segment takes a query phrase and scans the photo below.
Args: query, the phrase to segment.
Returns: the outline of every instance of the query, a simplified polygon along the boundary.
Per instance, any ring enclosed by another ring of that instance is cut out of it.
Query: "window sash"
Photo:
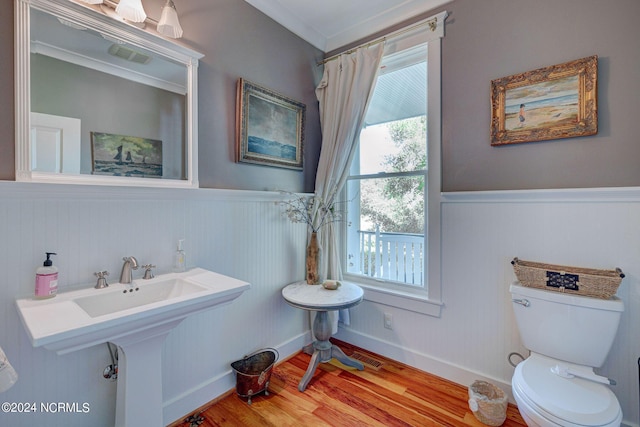
[[[437,22],[435,26],[426,31],[417,23],[413,32],[410,28],[401,30],[401,34],[393,33],[387,39],[385,51],[391,53],[416,46],[422,43],[427,43],[427,78],[428,82],[427,101],[427,126],[428,166],[426,186],[427,195],[425,208],[427,244],[425,288],[417,289],[386,282],[383,287],[375,280],[349,274],[346,269],[347,257],[342,257],[344,279],[356,282],[364,288],[364,300],[431,316],[440,317],[442,309],[442,289],[440,261],[441,253],[441,146],[442,139],[441,109],[441,82],[442,78],[441,61],[442,48],[441,40],[444,36],[444,26],[448,13],[444,11],[423,21],[426,22]],[[347,231],[346,222],[339,237],[340,243],[346,255],[346,235]],[[342,193],[343,201],[347,200],[346,185]]]
[[[422,169],[391,172],[360,173],[362,166],[360,159],[362,144],[368,141],[361,138],[350,168],[351,173],[347,178],[347,205],[349,209],[347,225],[345,231],[347,250],[346,271],[364,279],[373,278],[379,286],[384,286],[388,283],[401,286],[407,285],[421,288],[425,286],[427,234],[426,214],[422,223],[423,234],[416,235],[398,230],[394,232],[381,231],[377,224],[374,231],[371,226],[361,229],[363,217],[361,212],[362,194],[363,189],[360,183],[397,178],[422,178],[421,184],[425,190],[422,195],[422,205],[426,208],[427,168]],[[428,45],[423,44],[393,53],[382,59],[381,73],[377,78],[379,83],[381,79],[386,78],[392,73],[398,71],[397,78],[402,80],[404,75],[399,71],[407,67],[413,67],[421,63],[425,64],[424,80],[415,83],[423,90],[427,90],[426,64]],[[387,110],[388,117],[382,116],[377,117],[384,123],[401,120],[396,114],[402,112],[403,106],[399,105],[400,111]],[[375,94],[369,109],[374,106],[376,99]],[[366,165],[366,172],[371,169],[371,165]],[[425,110],[427,93],[425,93]],[[391,85],[396,84],[388,81]]]
[[[419,170],[396,172],[382,172],[373,174],[351,175],[347,178],[347,181],[359,180],[372,179],[386,178],[401,177],[405,177],[425,175],[426,178],[427,169],[419,169]]]
[[[362,218],[360,209],[361,195],[361,188],[360,183],[393,178],[421,178],[425,191],[423,197],[426,208],[427,170],[422,170],[401,172],[354,175],[347,177],[346,195],[348,202],[348,220],[345,225],[346,247],[346,267],[345,271],[354,276],[365,280],[374,279],[377,286],[385,286],[390,283],[395,286],[417,288],[424,288],[426,279],[427,233],[426,222],[422,234],[409,233],[400,231],[388,232],[381,232],[379,228],[372,230],[362,230],[360,222]]]

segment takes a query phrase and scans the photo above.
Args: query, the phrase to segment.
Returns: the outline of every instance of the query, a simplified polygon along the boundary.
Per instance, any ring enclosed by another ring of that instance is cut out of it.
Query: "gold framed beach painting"
[[[491,130],[491,146],[593,135],[598,132],[597,101],[597,55],[498,79],[491,81],[491,101],[492,107]]]
[[[239,78],[237,89],[237,103],[236,160],[240,162],[302,170],[303,166],[303,152],[305,117],[306,105],[296,101],[241,78]]]

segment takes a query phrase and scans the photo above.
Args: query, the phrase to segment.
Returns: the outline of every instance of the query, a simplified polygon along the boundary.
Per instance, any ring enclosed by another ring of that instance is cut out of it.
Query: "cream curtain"
[[[337,193],[345,183],[368,105],[373,93],[378,70],[384,49],[384,43],[378,43],[372,46],[359,48],[352,52],[346,53],[326,63],[323,76],[316,90],[316,95],[318,99],[322,134],[322,144],[315,185],[315,197],[330,206]],[[335,231],[335,223],[328,223],[318,231],[319,243],[322,249],[319,267],[320,278],[342,280],[341,257]],[[332,334],[337,332],[338,315],[330,313],[333,327]],[[348,325],[348,311],[344,310],[340,317]]]

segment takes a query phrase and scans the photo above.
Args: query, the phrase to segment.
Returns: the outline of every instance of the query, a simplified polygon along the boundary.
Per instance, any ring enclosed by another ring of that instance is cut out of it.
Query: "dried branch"
[[[328,196],[329,203],[322,200],[315,194],[312,196],[302,196],[298,194],[282,191],[281,193],[290,196],[290,199],[278,203],[284,208],[283,214],[291,221],[295,223],[305,223],[310,229],[314,233],[319,231],[324,225],[342,220],[344,212],[336,208],[341,202],[335,202],[336,195],[335,191]]]

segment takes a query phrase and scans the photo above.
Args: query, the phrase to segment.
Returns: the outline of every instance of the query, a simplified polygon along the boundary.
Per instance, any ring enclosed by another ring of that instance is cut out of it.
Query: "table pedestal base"
[[[309,365],[298,386],[299,391],[303,392],[306,388],[314,373],[319,363],[329,362],[331,359],[335,358],[346,366],[354,367],[360,370],[364,370],[364,365],[360,362],[347,356],[340,348],[332,344],[329,340],[331,336],[331,325],[329,321],[327,311],[318,311],[314,320],[313,327],[313,331],[316,341],[309,345],[305,346],[304,352],[312,355]]]

